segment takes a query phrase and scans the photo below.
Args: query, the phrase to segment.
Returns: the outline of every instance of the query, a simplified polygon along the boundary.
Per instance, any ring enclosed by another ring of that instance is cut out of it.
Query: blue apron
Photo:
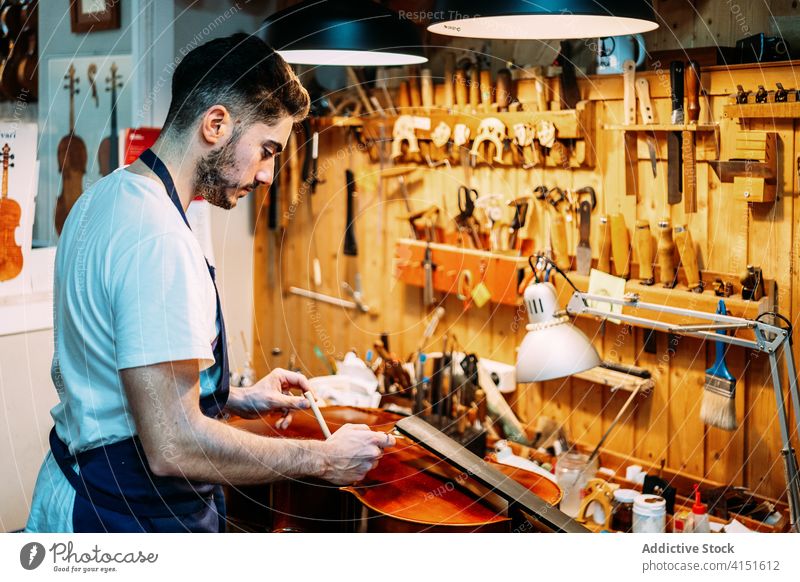
[[[225,504],[221,486],[177,477],[162,477],[154,475],[149,467],[141,442],[137,436],[72,455],[53,427],[49,437],[52,454],[65,476],[76,492],[73,514],[73,532],[225,532]],[[224,321],[215,280],[215,269],[206,261],[215,290],[218,334],[213,344],[215,367],[221,367],[219,383],[213,393],[201,398],[198,405],[207,417],[217,417],[225,406],[229,393],[229,368]],[[186,224],[190,228],[172,179],[166,166],[149,148],[139,158],[161,179],[171,199]],[[72,467],[76,461],[80,470],[78,474]]]

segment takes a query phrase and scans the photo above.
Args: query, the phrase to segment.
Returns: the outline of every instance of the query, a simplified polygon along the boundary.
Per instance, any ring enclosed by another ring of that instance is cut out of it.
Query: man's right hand
[[[381,432],[373,431],[366,425],[345,424],[324,442],[324,451],[327,456],[325,469],[322,478],[336,485],[349,485],[363,479],[368,472],[376,466],[385,448],[395,445],[395,439],[391,435]]]

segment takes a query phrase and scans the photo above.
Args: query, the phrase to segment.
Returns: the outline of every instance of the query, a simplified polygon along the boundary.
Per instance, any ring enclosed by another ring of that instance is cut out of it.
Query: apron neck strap
[[[170,198],[180,214],[187,227],[191,230],[189,223],[179,197],[173,180],[165,164],[152,150],[148,148],[138,157],[142,162],[155,173],[162,182]]]

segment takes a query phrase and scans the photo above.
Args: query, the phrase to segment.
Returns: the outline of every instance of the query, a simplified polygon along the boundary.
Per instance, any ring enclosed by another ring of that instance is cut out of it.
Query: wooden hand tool
[[[455,59],[455,55],[451,53],[447,53],[445,56],[444,73],[444,93],[443,104],[446,109],[450,109],[455,105],[454,92],[454,81]]]
[[[649,222],[641,219],[637,221],[634,233],[634,243],[637,253],[639,261],[639,277],[642,285],[650,286],[654,284],[654,272],[653,268],[654,256],[654,252],[651,232]]]
[[[420,83],[421,81],[421,103],[423,108],[430,109],[434,106],[434,97],[432,76],[430,68],[426,68],[421,71]]]
[[[696,252],[694,244],[690,233],[686,224],[674,227],[673,232],[676,246],[677,246],[681,263],[683,267],[687,280],[687,284],[690,290],[697,293],[703,293],[703,285],[700,276]]]
[[[697,187],[696,164],[696,132],[684,131],[682,137],[683,190],[685,213],[693,213],[697,211]],[[686,114],[688,123],[697,123],[700,111],[699,99],[700,93],[700,75],[699,64],[695,61],[690,61],[685,70],[685,88],[687,103]]]
[[[344,255],[354,257],[358,255],[358,248],[355,236],[354,220],[355,212],[355,200],[356,190],[354,174],[349,168],[345,172],[347,197],[346,212],[346,222],[344,240]]]
[[[665,218],[658,222],[658,228],[659,236],[657,246],[657,254],[659,269],[659,278],[665,288],[673,288],[677,282],[677,276],[674,256],[675,248],[673,240],[671,222]]]
[[[618,213],[610,216],[611,242],[611,249],[614,262],[615,275],[627,279],[630,277],[630,237],[623,214]]]
[[[611,250],[611,231],[608,217],[604,215],[599,217],[598,225],[599,224],[598,232],[599,246],[597,269],[610,274],[611,272],[610,262]]]
[[[668,155],[668,174],[667,179],[668,203],[672,205],[680,203],[682,198],[682,162],[681,158],[682,140],[682,135],[680,131],[668,131],[667,135]],[[683,98],[684,94],[684,64],[679,61],[673,61],[670,66],[671,97],[672,109],[671,124],[684,124]]]
[[[644,124],[649,125],[655,124],[654,113],[650,98],[648,79],[641,78],[636,80],[635,84],[637,96],[639,100],[640,113]],[[646,138],[653,176],[657,177],[657,153],[655,137],[650,133],[646,133]],[[636,154],[636,145],[634,141],[633,143],[626,143],[626,147],[632,148],[634,153],[634,159],[637,159]],[[627,193],[632,195],[632,192]]]
[[[624,125],[634,125],[636,122],[636,107],[635,84],[635,62],[632,60],[626,60],[623,64],[623,91]]]
[[[519,234],[520,230],[525,227],[531,198],[526,196],[515,199],[509,202],[507,206],[514,208],[514,215],[510,227],[509,246],[510,250],[518,250]]]
[[[480,82],[480,95],[481,109],[485,112],[489,112],[492,110],[493,98],[493,91],[491,77],[491,71],[488,69],[481,69],[479,74]]]
[[[466,108],[468,99],[467,79],[465,71],[463,68],[459,68],[455,71],[454,78],[454,84],[455,104],[459,110],[463,110]]]
[[[550,240],[555,258],[555,262],[558,267],[564,271],[569,271],[571,263],[568,248],[566,225],[565,215],[559,208],[562,203],[567,203],[563,193],[559,188],[555,187],[550,190],[547,195],[547,201],[551,205],[550,212]]]
[[[576,269],[579,274],[584,275],[589,275],[591,269],[592,253],[589,240],[590,238],[590,224],[592,207],[591,202],[587,200],[581,201],[578,209],[579,219],[579,242],[576,249]]]
[[[509,105],[513,102],[512,89],[512,79],[510,70],[505,68],[498,71],[496,82],[495,99],[495,105],[498,111],[508,111]]]
[[[418,68],[414,66],[408,78],[410,99],[412,107],[418,108],[422,106],[422,102],[420,86],[420,74]]]
[[[408,80],[401,80],[398,87],[397,100],[397,107],[400,113],[403,113],[403,110],[409,108],[411,104]]]
[[[472,110],[478,110],[480,103],[480,66],[477,62],[472,65],[470,70],[469,81],[469,105]]]
[[[700,104],[699,100],[700,90],[700,69],[697,61],[689,61],[688,65],[685,70],[685,77],[684,84],[687,102],[686,113],[686,118],[688,123],[697,123],[699,118],[700,110]]]

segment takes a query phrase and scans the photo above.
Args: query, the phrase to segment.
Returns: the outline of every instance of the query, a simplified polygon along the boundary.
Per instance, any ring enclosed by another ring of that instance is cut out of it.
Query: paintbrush
[[[706,372],[704,391],[701,409],[701,419],[705,424],[729,431],[735,430],[738,426],[737,422],[735,404],[735,390],[736,380],[728,369],[725,360],[725,351],[726,347],[723,342],[715,341],[716,356],[714,363]],[[720,300],[716,313],[726,315],[727,313],[724,300]],[[721,334],[726,334],[725,330],[717,330]]]

